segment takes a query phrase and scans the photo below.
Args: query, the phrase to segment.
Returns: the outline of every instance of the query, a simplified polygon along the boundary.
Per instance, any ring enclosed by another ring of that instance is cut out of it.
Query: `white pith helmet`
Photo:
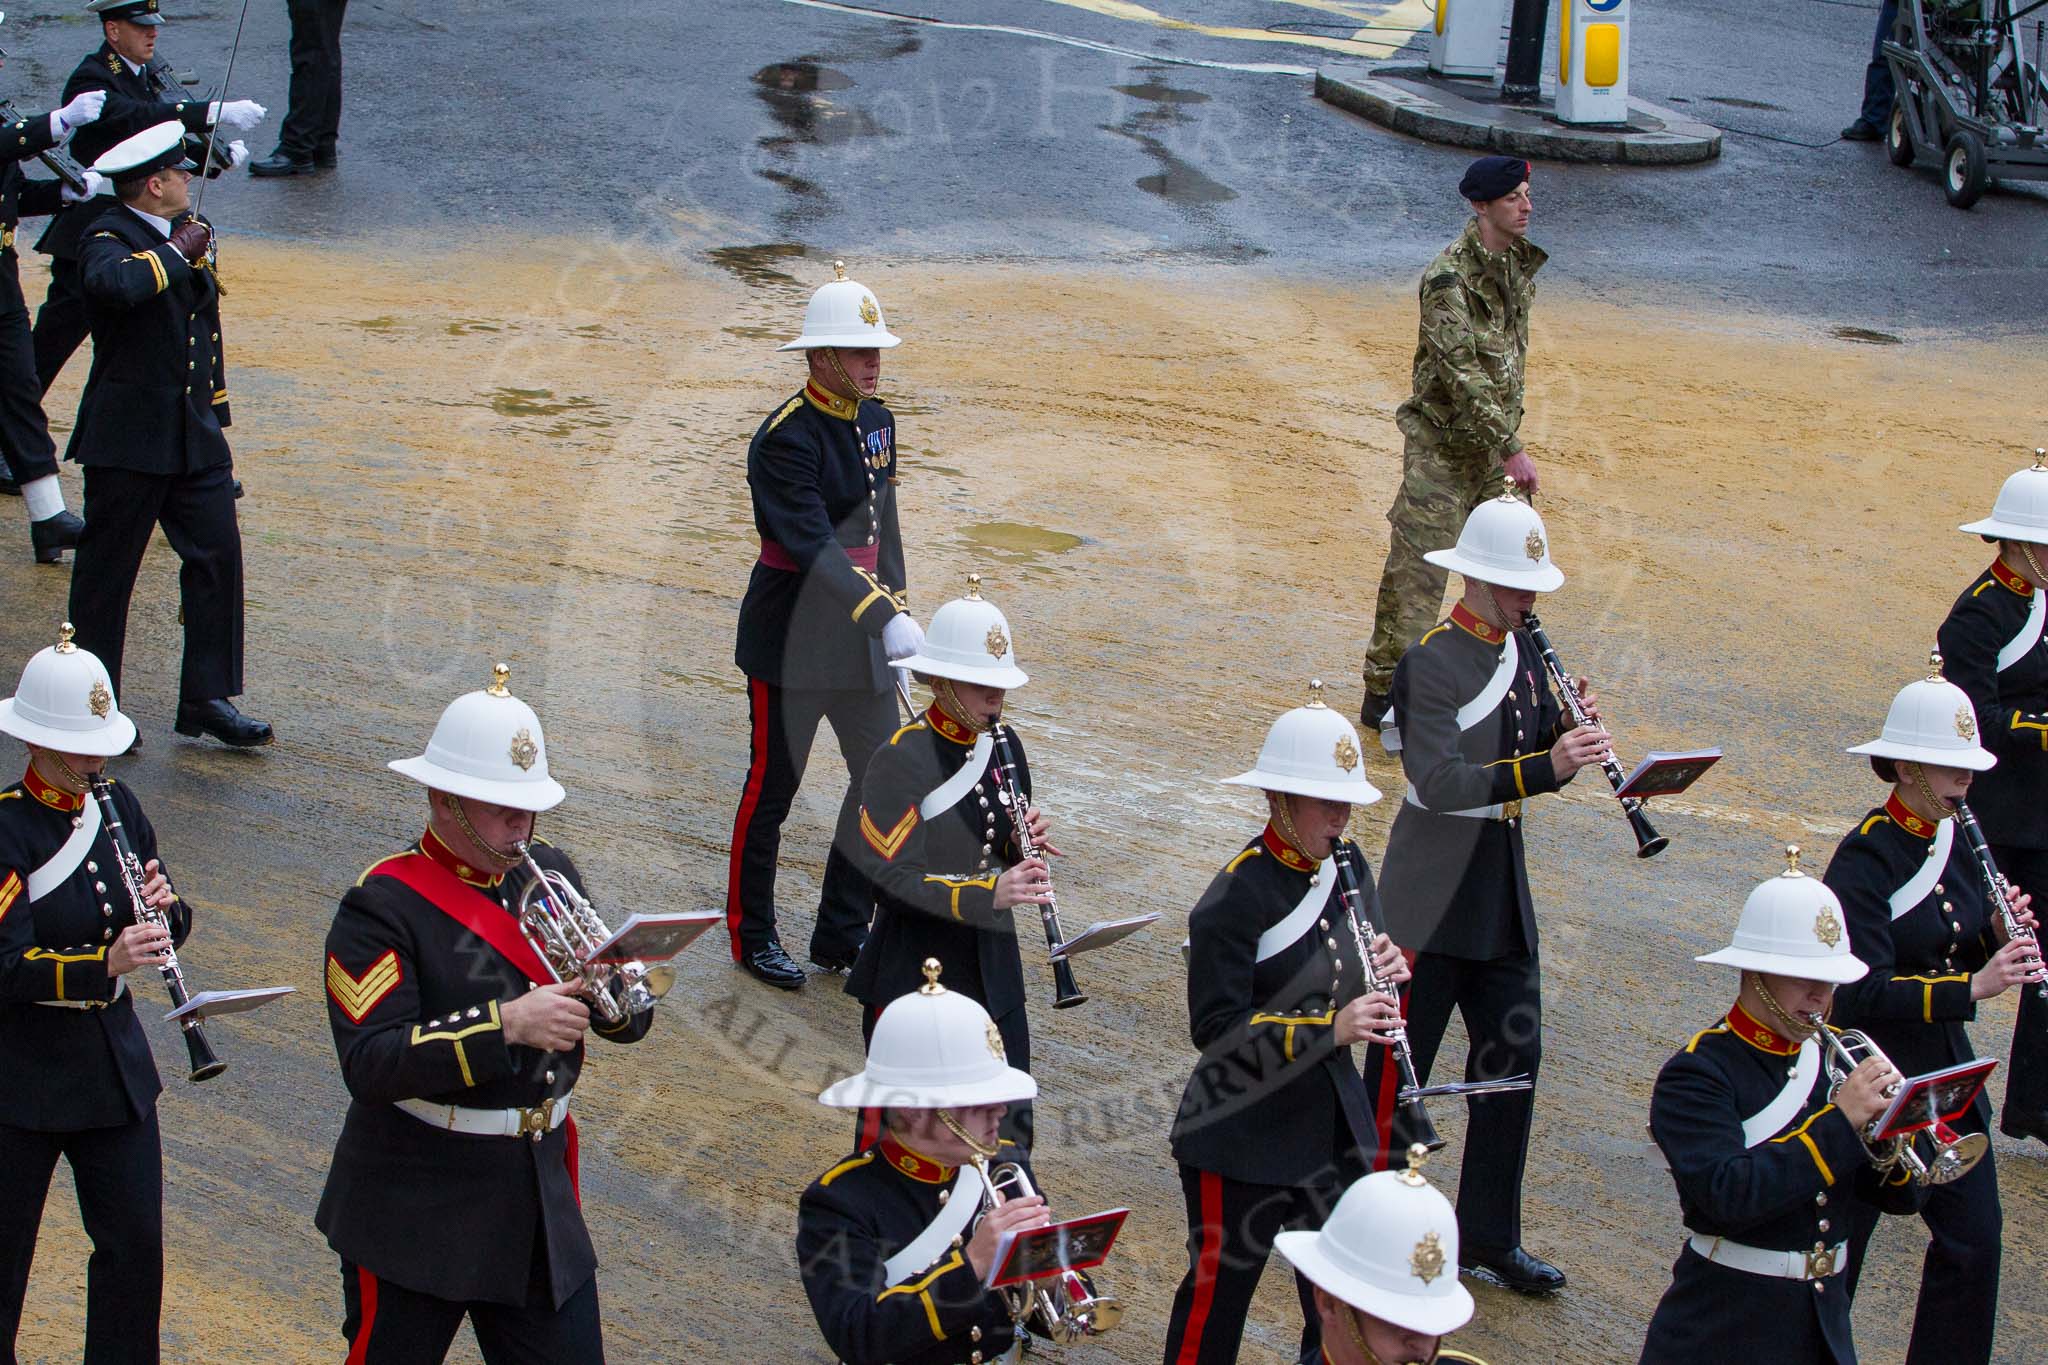
[[[807,306],[802,336],[777,348],[783,352],[835,347],[888,349],[899,345],[901,339],[889,332],[874,294],[860,283],[847,278],[843,261],[834,261],[835,279],[816,289]]]
[[[1427,1149],[1411,1146],[1406,1172],[1378,1171],[1351,1184],[1319,1231],[1290,1230],[1277,1235],[1274,1246],[1307,1279],[1343,1302],[1400,1328],[1442,1337],[1466,1324],[1474,1314],[1474,1299],[1459,1281],[1457,1218],[1451,1202],[1424,1179],[1419,1168]]]
[[[1534,508],[1513,494],[1512,485],[1499,496],[1482,502],[1468,515],[1454,547],[1431,551],[1423,555],[1427,562],[1495,586],[1541,592],[1553,592],[1564,584],[1564,576],[1550,559],[1547,529]]]
[[[1989,517],[1958,527],[1961,531],[1988,537],[2048,545],[2048,465],[2044,465],[2048,450],[2036,449],[2034,465],[2010,476],[2002,486]]]
[[[565,798],[565,790],[549,774],[544,735],[536,713],[506,689],[510,668],[500,662],[489,687],[460,696],[443,711],[422,756],[392,761],[386,766],[425,785],[455,795],[534,812],[550,810]]]
[[[953,1109],[1033,1099],[1038,1087],[1030,1075],[1007,1065],[1000,1033],[986,1010],[971,998],[945,989],[938,982],[942,967],[936,959],[924,960],[925,985],[889,1003],[875,1023],[863,1071],[836,1082],[819,1095],[820,1103],[837,1108],[884,1107],[930,1109]]]
[[[935,613],[921,649],[893,664],[920,674],[1010,690],[1029,681],[1016,662],[1013,637],[1004,613],[980,596],[980,575],[970,573],[968,596],[945,603]]]
[[[1814,981],[1844,984],[1862,979],[1868,967],[1853,955],[1838,898],[1822,881],[1807,876],[1798,869],[1798,846],[1786,845],[1787,871],[1760,884],[1748,895],[1730,946],[1696,957],[1695,961]]]
[[[1383,794],[1368,780],[1357,733],[1348,720],[1322,702],[1323,682],[1313,679],[1308,703],[1285,713],[1270,726],[1253,769],[1221,781],[1225,785],[1237,785],[1365,806],[1379,800]]]
[[[1846,752],[1983,772],[1995,766],[1998,758],[1980,745],[1974,707],[1965,691],[1941,677],[1942,655],[1930,653],[1930,677],[1907,684],[1894,697],[1879,739],[1849,748]]]
[[[61,626],[59,643],[39,651],[24,668],[14,696],[0,702],[0,732],[61,753],[108,757],[124,754],[136,739],[136,725],[117,709],[109,675],[99,657],[72,644],[73,626],[67,622]]]

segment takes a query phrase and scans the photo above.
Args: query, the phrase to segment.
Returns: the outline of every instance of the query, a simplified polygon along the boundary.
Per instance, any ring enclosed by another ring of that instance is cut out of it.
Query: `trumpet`
[[[2000,871],[1978,823],[1966,801],[1959,799],[1954,803],[1954,817],[1958,828],[1963,834],[1986,886],[1987,894],[1998,912],[2007,939],[2036,940],[2035,932],[2020,922],[2013,900],[2013,888]],[[2036,981],[2034,989],[2038,999],[2048,1001],[2048,976]]]
[[[111,794],[111,783],[102,773],[88,779],[91,791],[101,810],[103,827],[116,852],[122,882],[130,900],[134,922],[172,932],[168,917],[148,902],[143,893],[146,873],[126,834]],[[194,1013],[182,1016],[179,1021],[190,1059],[189,1081],[196,1083],[215,1077],[227,1070],[227,1064],[216,1056],[205,1034],[201,1018]],[[160,972],[175,1009],[182,1009],[191,996],[174,948],[167,944]]]
[[[613,936],[609,927],[563,873],[541,867],[533,858],[528,843],[521,841],[514,846],[530,877],[515,909],[521,933],[562,983],[578,983],[580,993],[608,1026],[652,1008],[674,985],[675,971],[670,965],[629,962],[619,966],[592,961],[596,950]]]
[[[1114,1328],[1121,1321],[1122,1307],[1116,1298],[1095,1294],[1077,1271],[1064,1269],[1054,1277],[1002,1289],[1013,1321],[1021,1325],[1036,1313],[1045,1336],[1058,1345],[1067,1346]],[[1007,1202],[1007,1198],[1030,1197],[1037,1193],[1023,1167],[1014,1161],[990,1165],[986,1157],[978,1154],[971,1159],[984,1178],[984,1213]]]
[[[1020,858],[1035,858],[1040,855],[1028,828],[1026,796],[1022,789],[1007,728],[997,721],[990,729],[1001,784],[998,798],[1009,811]],[[1070,960],[1064,956],[1052,956],[1051,962],[1055,983],[1054,1009],[1066,1009],[1085,1003],[1089,997],[1079,990]],[[1049,950],[1055,950],[1065,941],[1051,887],[1049,870],[1047,900],[1039,908]]]
[[[1524,614],[1523,623],[1537,647],[1545,668],[1575,724],[1582,728],[1598,725],[1582,704],[1576,683],[1564,668],[1534,612]],[[1657,833],[1648,821],[1641,797],[1620,798],[1620,804],[1637,841],[1639,859],[1653,857],[1668,847],[1668,838]],[[1600,765],[1612,788],[1618,791],[1626,780],[1626,773],[1611,751],[1601,759]]]
[[[1914,1143],[1919,1132],[1902,1133],[1875,1145],[1871,1142],[1877,1120],[1863,1127],[1862,1134],[1880,1172],[1903,1166],[1918,1185],[1948,1184],[1968,1173],[1984,1156],[1990,1143],[1986,1134],[1958,1134],[1930,1110],[1930,1122],[1925,1128],[1932,1151],[1932,1159],[1922,1158]],[[1851,1073],[1861,1062],[1873,1059],[1891,1065],[1883,1051],[1860,1030],[1834,1031],[1819,1013],[1806,1014],[1826,1049],[1825,1066],[1831,1082],[1829,1096],[1831,1104]],[[1887,1101],[1897,1096],[1904,1081],[1895,1079],[1881,1094]]]
[[[1446,1144],[1434,1128],[1426,1108],[1426,1098],[1439,1095],[1470,1096],[1533,1089],[1533,1079],[1525,1074],[1494,1081],[1459,1082],[1424,1088],[1419,1082],[1404,1024],[1387,1038],[1399,1072],[1399,1087],[1396,1094],[1396,1107],[1403,1131],[1411,1144],[1418,1144],[1430,1152],[1441,1150]],[[1360,880],[1350,858],[1357,855],[1356,846],[1347,840],[1339,840],[1332,849],[1338,890],[1360,959],[1365,993],[1399,994],[1397,988],[1381,980],[1374,966],[1371,943],[1378,936],[1365,911]]]

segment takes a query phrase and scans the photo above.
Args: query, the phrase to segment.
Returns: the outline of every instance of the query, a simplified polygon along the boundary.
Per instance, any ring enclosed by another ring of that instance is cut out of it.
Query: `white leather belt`
[[[1436,811],[1426,806],[1421,801],[1411,785],[1406,792],[1407,803],[1415,807],[1433,813],[1488,820],[1501,821],[1519,817],[1522,812],[1522,801],[1518,799],[1504,803],[1496,803],[1483,807],[1449,811]]]
[[[124,976],[115,978],[115,986],[108,1000],[50,1000],[32,1002],[41,1006],[77,1010],[93,1010],[104,1009],[120,999],[126,991],[126,980]]]
[[[1817,1244],[1813,1251],[1783,1251],[1763,1249],[1695,1233],[1688,1241],[1692,1249],[1704,1258],[1750,1274],[1807,1281],[1823,1279],[1842,1272],[1846,1267],[1846,1241],[1827,1248]]]
[[[510,1137],[530,1136],[537,1142],[564,1122],[570,1110],[570,1096],[564,1095],[550,1104],[526,1108],[484,1109],[438,1104],[416,1099],[406,1099],[395,1102],[396,1107],[430,1126],[467,1135]]]

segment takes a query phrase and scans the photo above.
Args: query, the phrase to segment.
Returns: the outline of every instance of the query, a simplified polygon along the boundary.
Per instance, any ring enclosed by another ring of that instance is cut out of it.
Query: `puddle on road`
[[[796,277],[777,268],[773,263],[803,258],[807,253],[806,245],[796,242],[781,242],[713,248],[706,252],[707,259],[731,273],[748,285],[757,287],[783,285],[796,286],[801,283]]]
[[[1768,102],[1735,97],[1707,96],[1708,102],[1738,109],[1777,112],[1786,112],[1784,107]]]
[[[757,145],[780,154],[788,154],[798,144],[832,145],[856,138],[888,134],[889,130],[863,110],[840,108],[819,94],[854,88],[856,81],[844,72],[820,65],[812,58],[802,58],[763,67],[750,78],[759,97],[785,133],[759,139]]]
[[[1138,143],[1161,167],[1159,173],[1140,177],[1134,182],[1139,189],[1186,208],[1234,201],[1237,194],[1177,155],[1167,144],[1146,129],[1192,122],[1184,107],[1208,102],[1209,95],[1171,86],[1154,77],[1142,83],[1112,87],[1115,91],[1149,103],[1152,107],[1133,114],[1120,126],[1102,125],[1103,130],[1125,136]]]
[[[1830,330],[1830,335],[1838,339],[1869,345],[1903,345],[1902,338],[1893,334],[1866,328],[1850,326],[1838,326]]]
[[[504,329],[499,323],[478,319],[462,319],[448,324],[446,328],[448,335],[460,337],[480,333],[497,333]]]
[[[1029,561],[1041,555],[1064,553],[1085,544],[1084,537],[1021,523],[998,521],[978,524],[964,528],[963,534],[970,543],[986,551],[1018,561]]]
[[[394,316],[385,315],[366,319],[352,320],[346,325],[369,331],[385,331],[397,328],[400,324],[400,320]]]

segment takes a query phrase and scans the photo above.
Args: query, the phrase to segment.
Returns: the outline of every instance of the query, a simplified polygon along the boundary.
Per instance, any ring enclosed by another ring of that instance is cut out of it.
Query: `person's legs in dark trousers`
[[[470,1319],[485,1365],[558,1365],[562,1362],[574,1362],[578,1365],[605,1365],[599,1299],[595,1275],[557,1308],[548,1307],[543,1295],[521,1308],[482,1303],[470,1304]]]
[[[2048,1141],[2048,1004],[2041,999],[2041,988],[2029,984],[2019,988],[2017,1020],[2008,1052],[2006,1086],[1998,1123],[2002,1132],[2015,1137],[2033,1137]],[[1998,846],[1991,850],[2002,874],[2020,890],[2041,897],[2041,904],[2048,907],[2048,850]]]
[[[180,688],[180,700],[194,702],[235,697],[243,691],[244,614],[242,545],[236,516],[231,467],[227,464],[173,479],[157,515],[168,541],[181,560],[180,583],[185,636]]]
[[[865,771],[875,752],[888,740],[900,724],[893,692],[839,692],[828,694],[825,714],[833,729],[848,773],[848,786],[842,800],[822,881],[820,902],[809,949],[810,957],[822,964],[840,962],[851,965],[866,937],[873,912],[874,890],[856,860],[861,841],[859,817]]]
[[[1882,44],[1891,37],[1897,20],[1898,0],[1884,0],[1881,4],[1869,62],[1867,66],[1862,103],[1857,123],[1881,133],[1890,119],[1894,98],[1894,85],[1891,70],[1882,53]]]
[[[1003,1042],[1007,1064],[1028,1074],[1031,1069],[1031,1046],[1026,1008],[1020,1005],[993,1019]],[[998,1131],[1000,1136],[1015,1142],[1029,1155],[1032,1149],[1035,1129],[1033,1101],[1012,1101]]]
[[[466,1304],[438,1299],[383,1280],[358,1265],[343,1260],[344,1310],[343,1334],[350,1346],[345,1365],[431,1365],[444,1359],[468,1309]]]
[[[828,694],[779,688],[760,679],[748,678],[751,731],[749,767],[732,834],[726,914],[732,955],[735,962],[777,938],[775,888],[782,827],[804,775],[812,745]]]
[[[158,1118],[153,1106],[141,1121],[112,1128],[86,1130],[65,1135],[65,1155],[73,1173],[82,1226],[93,1246],[87,1268],[87,1298],[84,1360],[90,1365],[154,1365],[158,1362],[163,1272],[162,1174]]]
[[[1458,1201],[1461,1244],[1479,1251],[1507,1251],[1521,1245],[1520,1198],[1533,1112],[1533,1089],[1470,1097]],[[1540,965],[1534,954],[1464,964],[1458,1003],[1469,1034],[1466,1081],[1494,1081],[1523,1074],[1535,1079],[1541,1062]]]
[[[30,320],[20,283],[17,264],[10,251],[0,258],[0,451],[11,479],[20,484],[58,473],[54,450],[41,400],[42,386],[38,378]]]
[[[1189,1268],[1175,1294],[1169,1318],[1164,1359],[1167,1365],[1229,1365],[1236,1360],[1249,1308],[1277,1233],[1312,1216],[1301,1192],[1292,1187],[1249,1184],[1182,1165],[1180,1175],[1187,1212]]]
[[[340,38],[346,0],[286,0],[291,24],[290,54],[291,72],[287,113],[280,130],[278,151],[296,160],[328,159],[333,153],[341,113],[342,65]]]
[[[18,1365],[14,1349],[51,1176],[66,1134],[33,1131],[0,1125],[0,1365]]]
[[[122,667],[129,605],[139,568],[157,523],[158,510],[169,495],[174,478],[103,466],[90,466],[84,473],[84,511],[86,526],[75,552],[68,607],[79,647],[95,654],[107,668],[117,699],[122,696]]]
[[[1920,1291],[1905,1365],[1987,1365],[1992,1358],[2001,1258],[2003,1222],[1993,1155],[1989,1150],[1967,1175],[1949,1184],[1933,1187],[1921,1217],[1933,1235],[1924,1258]]]
[[[45,299],[38,311],[32,333],[32,341],[40,393],[45,395],[68,360],[89,335],[89,330],[77,261],[52,256],[49,263],[50,279]],[[84,205],[65,212],[84,212]]]
[[[1452,1011],[1457,1002],[1463,961],[1429,953],[1410,954],[1412,977],[1402,993],[1402,1007],[1418,1084],[1427,1084]],[[1389,1047],[1371,1046],[1364,1048],[1363,1074],[1368,1095],[1374,1100],[1379,1131],[1379,1169],[1386,1168],[1386,1153],[1403,1152],[1422,1137],[1409,1131],[1390,1101],[1400,1084],[1398,1064]]]

